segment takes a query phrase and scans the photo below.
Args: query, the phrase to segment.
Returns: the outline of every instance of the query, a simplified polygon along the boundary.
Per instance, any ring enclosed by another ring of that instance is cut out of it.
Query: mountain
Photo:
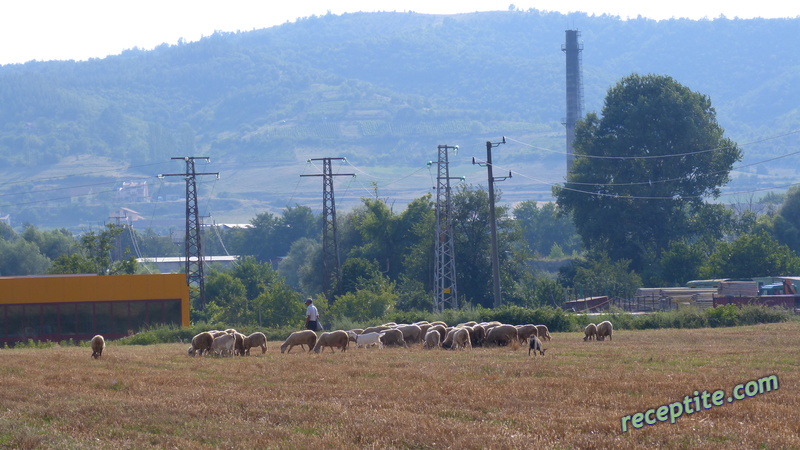
[[[200,211],[217,222],[247,222],[258,213],[300,203],[321,210],[321,180],[298,175],[322,173],[319,158],[336,156],[335,173],[355,173],[356,177],[336,177],[336,201],[341,210],[357,205],[361,196],[381,196],[402,209],[408,201],[432,191],[437,170],[425,163],[436,158],[438,144],[459,145],[459,152],[450,156],[450,173],[476,185],[486,185],[486,170],[471,161],[486,158],[486,141],[508,140],[493,151],[496,176],[513,170],[513,177],[499,184],[505,202],[550,199],[550,184],[563,181],[565,169],[565,56],[561,50],[567,29],[581,30],[585,112],[600,112],[607,89],[632,72],[668,75],[689,88],[710,97],[726,134],[741,145],[746,157],[726,192],[776,188],[792,183],[797,174],[793,160],[786,158],[800,142],[800,72],[796,55],[800,19],[625,20],[612,16],[567,15],[533,10],[436,15],[387,12],[316,16],[257,31],[215,34],[193,43],[166,44],[149,51],[133,48],[115,56],[81,62],[53,61],[0,66],[0,217],[9,213],[14,226],[30,223],[42,228],[63,227],[79,229],[109,221],[122,206],[140,212],[145,227],[181,227],[185,187],[182,177],[156,178],[161,173],[183,174],[187,165],[171,157],[208,156],[210,163],[198,162],[197,171],[221,176],[197,176]],[[132,183],[148,182],[147,202],[130,195]]]

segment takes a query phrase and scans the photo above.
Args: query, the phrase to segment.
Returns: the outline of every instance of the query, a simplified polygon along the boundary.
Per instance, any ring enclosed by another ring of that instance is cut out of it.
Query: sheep
[[[447,333],[445,337],[442,341],[441,346],[443,349],[448,349],[452,348],[453,344],[454,336],[457,330],[460,330],[457,328],[452,328],[447,331]]]
[[[413,324],[420,327],[420,336],[423,340],[427,332],[431,327],[432,325],[429,323],[422,321],[424,322],[418,322]]]
[[[541,339],[545,339],[549,342],[551,340],[551,336],[549,332],[548,327],[545,325],[536,325],[536,326],[538,333],[538,337]]]
[[[385,326],[376,326],[372,327],[368,327],[363,330],[362,335],[363,333],[376,332],[380,332],[388,329],[391,327]]]
[[[101,356],[103,351],[105,347],[105,341],[102,335],[95,335],[91,340],[92,357],[97,359]]]
[[[330,347],[332,352],[334,352],[334,347],[340,348],[342,352],[346,352],[349,341],[349,337],[345,331],[341,330],[335,330],[337,331],[324,332],[318,339],[313,349],[314,353],[320,353],[324,347]]]
[[[202,357],[203,351],[210,352],[214,338],[210,332],[201,332],[193,337],[191,346],[188,351],[189,356],[195,356],[196,353]]]
[[[606,335],[612,341],[613,326],[610,321],[604,321],[597,325],[596,340],[601,341],[605,340]]]
[[[428,328],[428,332],[433,331],[435,331],[440,334],[440,342],[444,341],[445,338],[447,333],[446,327],[441,325],[442,324],[438,324],[436,325],[432,325],[432,326]]]
[[[487,333],[485,341],[488,344],[494,344],[500,346],[511,345],[513,342],[514,346],[518,340],[518,334],[515,326],[506,324],[502,324],[491,328]]]
[[[434,330],[430,330],[426,333],[423,348],[425,349],[440,348],[441,335],[438,331]]]
[[[536,325],[528,324],[526,325],[517,325],[516,327],[518,331],[518,336],[520,344],[524,344],[531,336],[538,336],[538,330]]]
[[[584,341],[589,341],[597,338],[597,326],[593,323],[591,323],[586,326],[584,330],[585,334]]]
[[[236,339],[234,335],[225,333],[225,334],[218,337],[214,338],[211,349],[217,355],[223,356],[228,355],[233,355],[234,347]]]
[[[386,332],[371,332],[369,333],[365,333],[358,335],[355,342],[356,348],[363,347],[365,348],[370,345],[377,344],[380,349],[383,349],[383,344],[381,340],[385,333]]]
[[[227,331],[222,331],[215,330],[208,332],[211,333],[214,338],[215,338],[228,334]]]
[[[265,335],[261,332],[255,332],[250,335],[245,337],[243,343],[243,348],[246,355],[250,355],[250,349],[254,347],[261,347],[262,351],[262,355],[266,353],[266,344],[267,340]]]
[[[537,336],[531,336],[529,342],[528,356],[530,356],[532,350],[535,357],[538,350],[542,357],[547,349],[542,349],[542,344],[540,340],[539,340]]]
[[[246,336],[241,333],[235,331],[231,334],[235,337],[234,350],[233,354],[238,355],[245,356],[244,340]]]
[[[402,346],[407,348],[408,347],[403,337],[403,333],[397,329],[388,329],[383,331],[383,336],[380,338],[384,345],[390,346],[393,345]]]
[[[455,350],[461,348],[461,349],[472,348],[470,336],[467,327],[463,327],[461,328],[457,328],[453,336],[452,345],[452,349]]]
[[[304,345],[308,347],[307,351],[311,351],[314,347],[317,341],[317,336],[315,332],[311,330],[301,330],[303,331],[292,332],[290,335],[280,347],[281,353],[284,353],[285,350],[288,355],[294,346],[301,346],[302,349]]]
[[[442,327],[447,328],[448,325],[445,322],[441,321],[435,321],[430,323],[431,326],[441,325]]]
[[[471,343],[472,347],[479,347],[483,345],[486,335],[486,331],[482,325],[476,324],[470,328],[470,333]]]
[[[423,337],[421,334],[421,328],[417,325],[410,324],[412,325],[407,325],[399,326],[397,329],[401,331],[403,335],[403,339],[410,344],[416,343],[421,341]]]

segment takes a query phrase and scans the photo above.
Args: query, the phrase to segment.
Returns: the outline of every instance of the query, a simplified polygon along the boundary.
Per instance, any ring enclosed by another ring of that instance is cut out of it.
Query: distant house
[[[147,181],[138,182],[134,181],[129,181],[127,182],[123,182],[121,187],[117,190],[117,200],[124,202],[149,202],[149,191]]]

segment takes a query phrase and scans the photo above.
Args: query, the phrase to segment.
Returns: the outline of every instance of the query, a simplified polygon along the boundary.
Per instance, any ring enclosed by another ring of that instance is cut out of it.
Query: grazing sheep
[[[452,348],[453,344],[454,336],[456,332],[460,328],[450,328],[447,332],[444,338],[441,343],[441,348],[445,349],[449,349]]]
[[[545,339],[550,342],[551,338],[547,325],[536,325],[536,326],[538,333],[538,337],[541,339]]]
[[[401,331],[403,335],[403,338],[407,344],[413,344],[421,341],[423,337],[421,334],[422,333],[421,328],[417,325],[410,324],[412,325],[403,325],[396,328]]]
[[[365,328],[361,334],[365,333],[374,332],[381,332],[390,328],[391,327],[385,326],[376,326],[372,327],[369,327]]]
[[[261,332],[255,332],[250,335],[245,337],[243,342],[243,346],[245,354],[249,356],[250,354],[250,349],[254,347],[261,347],[262,351],[262,355],[266,353],[266,344],[267,340],[265,335]]]
[[[378,345],[379,349],[383,349],[383,344],[380,337],[384,336],[384,332],[376,333],[378,332],[371,332],[369,333],[365,333],[358,335],[355,342],[356,348],[363,347],[365,348],[370,345]]]
[[[426,349],[441,348],[440,346],[441,336],[439,332],[435,330],[430,330],[426,333],[423,348]]]
[[[518,341],[518,334],[515,326],[506,324],[502,324],[491,328],[487,333],[485,341],[486,344],[490,345],[494,344],[499,346],[514,345],[516,346]]]
[[[281,353],[289,353],[294,346],[300,346],[304,349],[304,345],[308,347],[307,351],[311,351],[314,347],[317,341],[317,336],[315,332],[311,330],[301,330],[303,331],[292,332],[290,335],[280,347]]]
[[[195,356],[196,353],[202,356],[204,350],[208,354],[211,350],[214,337],[210,332],[201,332],[193,337],[191,346],[188,351],[189,356]]]
[[[92,357],[96,359],[100,357],[105,347],[105,341],[102,335],[97,335],[92,338],[91,343]]]
[[[215,331],[210,331],[210,332],[214,338],[228,334],[227,331],[221,331],[213,330]]]
[[[538,336],[538,330],[536,325],[528,324],[526,325],[517,325],[516,327],[518,332],[518,336],[520,344],[524,344],[532,336]]]
[[[211,349],[216,355],[223,356],[232,356],[233,354],[236,339],[234,335],[225,333],[225,334],[218,337],[214,338]]]
[[[420,335],[423,340],[424,340],[424,336],[426,335],[428,330],[433,326],[429,323],[422,321],[424,322],[418,322],[414,324],[420,327]]]
[[[334,352],[334,347],[340,348],[342,352],[346,352],[349,341],[349,336],[344,330],[337,330],[336,331],[326,332],[322,333],[313,349],[314,353],[320,353],[324,347],[330,347],[332,352]]]
[[[430,323],[431,326],[441,325],[442,327],[447,328],[448,325],[445,322],[441,321],[435,321]]]
[[[245,355],[244,340],[246,336],[241,333],[235,331],[231,334],[235,337],[234,350],[233,354],[243,356]]]
[[[403,337],[403,333],[397,329],[388,329],[383,331],[383,335],[381,338],[381,340],[385,346],[399,346],[408,347]]]
[[[596,340],[600,341],[604,341],[606,335],[612,341],[613,326],[610,321],[604,321],[597,325]]]
[[[462,327],[456,329],[455,333],[453,334],[452,347],[453,350],[461,349],[472,348],[470,336],[469,332],[467,327]]]
[[[445,337],[446,337],[447,331],[446,327],[441,325],[442,324],[438,324],[436,325],[432,325],[429,329],[428,327],[428,332],[433,331],[435,331],[440,334],[440,342],[444,341]]]
[[[585,334],[584,341],[589,341],[597,338],[597,326],[593,323],[591,323],[586,326],[584,330]]]
[[[543,349],[541,341],[539,340],[537,336],[531,336],[529,341],[529,345],[528,356],[530,356],[532,350],[535,357],[538,350],[542,357],[547,349]]]

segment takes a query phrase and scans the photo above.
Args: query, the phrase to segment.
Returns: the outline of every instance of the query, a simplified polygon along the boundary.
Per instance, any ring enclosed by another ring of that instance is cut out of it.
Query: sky
[[[592,15],[609,14],[623,19],[641,16],[657,20],[676,18],[702,19],[727,18],[794,18],[800,16],[800,3],[792,0],[764,0],[756,2],[701,0],[646,1],[640,0],[549,0],[528,1],[494,0],[342,0],[331,1],[283,0],[134,0],[0,0],[0,65],[22,63],[33,60],[84,60],[118,54],[127,49],[136,48],[149,50],[163,43],[176,44],[180,38],[190,43],[218,31],[232,32],[266,28],[309,16],[364,11],[411,11],[430,14],[450,14],[481,11],[507,11],[512,3],[517,9],[562,12],[582,12]]]

